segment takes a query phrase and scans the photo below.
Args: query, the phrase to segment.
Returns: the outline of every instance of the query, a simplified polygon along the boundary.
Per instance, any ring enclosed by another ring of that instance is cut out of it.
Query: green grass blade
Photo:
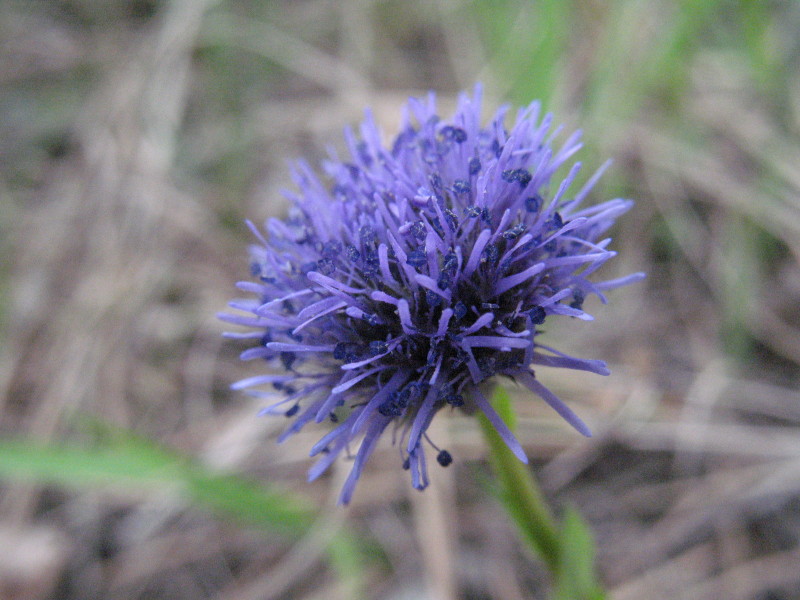
[[[22,439],[0,441],[0,478],[10,480],[80,489],[91,487],[102,487],[136,493],[166,491],[183,495],[187,501],[245,525],[294,538],[303,536],[316,520],[314,507],[300,498],[256,483],[236,475],[217,473],[189,459],[125,432],[114,431],[101,442],[89,448],[72,444],[46,445]],[[352,594],[362,589],[361,570],[366,561],[359,541],[353,535],[337,530],[326,547],[333,567],[339,575],[343,588]]]

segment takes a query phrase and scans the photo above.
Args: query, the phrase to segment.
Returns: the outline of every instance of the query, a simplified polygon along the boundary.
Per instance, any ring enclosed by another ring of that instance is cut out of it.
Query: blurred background
[[[779,600],[800,598],[800,77],[800,4],[791,0],[565,1],[415,0],[108,0],[1,0],[0,17],[0,598],[5,599],[489,599],[545,598],[545,572],[517,539],[496,500],[480,434],[470,418],[436,419],[436,435],[457,459],[423,495],[412,490],[387,439],[371,460],[349,509],[333,507],[348,465],[309,485],[307,451],[322,431],[313,427],[280,446],[274,442],[285,421],[255,417],[261,401],[228,389],[232,381],[259,373],[259,365],[238,361],[241,345],[220,338],[225,326],[215,319],[248,271],[246,217],[258,222],[287,208],[279,190],[290,185],[286,161],[303,156],[315,162],[370,105],[388,136],[394,132],[406,97],[436,90],[446,115],[460,90],[484,82],[488,106],[539,99],[568,130],[584,129],[583,181],[609,156],[615,161],[591,201],[627,196],[638,201],[613,234],[620,255],[603,269],[605,279],[644,269],[647,281],[612,292],[610,305],[587,304],[597,321],[552,323],[543,338],[561,349],[610,362],[610,378],[542,370],[537,374],[591,424],[596,437],[583,440],[518,389],[519,435],[554,506],[577,506],[595,529],[599,570],[613,599]]]

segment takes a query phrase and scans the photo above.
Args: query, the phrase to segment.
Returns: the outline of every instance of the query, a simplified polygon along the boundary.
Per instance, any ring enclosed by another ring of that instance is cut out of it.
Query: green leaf
[[[189,502],[246,525],[296,538],[303,536],[316,520],[315,507],[301,498],[254,482],[236,475],[215,472],[187,458],[125,431],[94,423],[93,428],[99,439],[94,445],[86,447],[73,444],[47,445],[21,439],[0,441],[0,478],[80,489],[88,487],[103,487],[135,494],[166,492],[181,494]],[[343,587],[356,598],[362,586],[361,570],[366,561],[359,541],[351,534],[337,530],[327,545],[332,565],[339,574]]]
[[[560,567],[556,583],[556,599],[561,600],[603,600],[605,596],[603,591],[597,582],[594,565],[595,556],[593,539],[590,529],[577,510],[570,507],[566,510],[561,524],[560,537]]]
[[[22,440],[2,440],[0,444],[0,477],[18,480],[77,488],[93,485],[110,485],[123,488],[145,488],[153,490],[174,485],[180,475],[181,465],[153,448],[132,449],[118,448],[85,448],[74,446],[48,446]]]

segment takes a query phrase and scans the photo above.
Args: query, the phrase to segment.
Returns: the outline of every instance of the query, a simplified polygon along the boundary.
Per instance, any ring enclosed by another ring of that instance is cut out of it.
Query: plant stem
[[[523,463],[514,455],[489,421],[481,414],[479,420],[490,451],[490,460],[501,486],[502,502],[523,538],[533,550],[546,564],[554,579],[558,579],[561,560],[558,526],[528,465]],[[514,417],[508,392],[498,385],[493,392],[492,401],[494,407],[512,431],[514,427]]]

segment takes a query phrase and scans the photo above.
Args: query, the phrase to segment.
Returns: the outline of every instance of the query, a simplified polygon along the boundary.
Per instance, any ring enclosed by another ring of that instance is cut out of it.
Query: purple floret
[[[295,166],[294,179],[299,192],[287,194],[293,205],[287,220],[270,219],[266,224],[267,238],[248,222],[258,242],[251,250],[252,281],[241,282],[238,288],[256,297],[229,304],[243,314],[221,314],[223,320],[255,330],[230,336],[252,340],[256,345],[242,353],[242,359],[262,359],[283,368],[286,374],[251,377],[234,385],[237,389],[270,384],[281,399],[261,412],[293,418],[281,441],[312,421],[338,423],[310,451],[321,458],[308,473],[310,481],[323,473],[339,454],[361,441],[339,501],[348,504],[362,470],[383,432],[391,426],[401,447],[401,465],[410,470],[413,487],[423,490],[428,484],[426,444],[435,451],[438,464],[448,466],[454,458],[428,441],[426,431],[435,415],[444,408],[483,411],[520,460],[528,461],[522,447],[480,391],[479,385],[498,375],[510,376],[540,396],[580,433],[590,435],[580,418],[536,379],[531,364],[609,374],[604,362],[570,357],[536,342],[537,328],[554,314],[592,320],[583,310],[584,298],[593,293],[605,302],[603,291],[638,280],[641,274],[595,284],[586,278],[615,254],[601,236],[633,203],[617,199],[582,209],[578,208],[605,167],[574,195],[566,194],[581,165],[577,162],[552,194],[551,177],[582,146],[576,133],[557,150],[551,149],[550,114],[540,120],[538,102],[519,111],[509,131],[505,125],[507,109],[502,107],[486,127],[480,124],[481,90],[477,87],[473,96],[461,95],[455,115],[447,121],[436,116],[435,95],[408,101],[397,138],[386,147],[369,112],[358,134],[345,130],[349,160],[329,157],[321,177],[302,161]]]

